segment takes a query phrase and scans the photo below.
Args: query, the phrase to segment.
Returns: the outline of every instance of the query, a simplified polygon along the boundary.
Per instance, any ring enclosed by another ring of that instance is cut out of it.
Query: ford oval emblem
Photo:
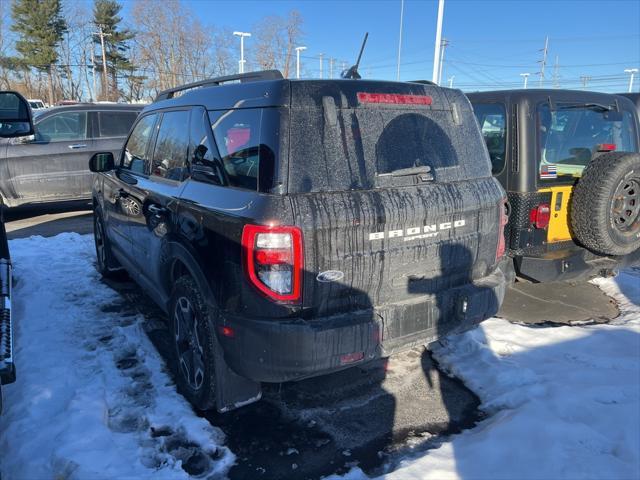
[[[341,271],[333,270],[330,270],[319,273],[317,277],[316,276],[317,281],[325,283],[335,282],[340,280],[344,277],[344,273]]]

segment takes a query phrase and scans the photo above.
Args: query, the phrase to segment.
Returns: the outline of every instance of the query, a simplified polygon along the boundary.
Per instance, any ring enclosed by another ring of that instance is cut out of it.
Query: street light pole
[[[402,39],[403,27],[403,22],[404,4],[404,0],[401,0],[400,19],[399,39],[398,44],[397,67],[397,71],[396,80],[400,82],[400,76],[401,54]]]
[[[300,52],[304,50],[308,47],[302,46],[300,46],[295,48],[296,52],[296,78],[299,79],[300,77]]]
[[[630,74],[629,84],[628,91],[630,93],[632,92],[633,86],[634,77],[638,70],[637,68],[634,68],[630,69],[625,69],[624,72]]]
[[[434,59],[432,79],[433,83],[438,83],[438,79],[440,70],[439,66],[440,56],[441,41],[442,27],[444,7],[444,0],[439,0],[438,11],[437,23],[435,44]]]
[[[246,32],[234,31],[233,34],[235,36],[239,36],[240,38],[240,51],[239,72],[240,74],[244,73],[244,67],[246,60],[245,62],[244,55],[244,38],[246,37],[250,37],[252,33]]]
[[[319,57],[319,76],[321,80],[323,77],[323,58],[324,54],[320,52]]]
[[[453,88],[453,84],[455,77],[455,75],[454,75],[449,78],[449,88]]]
[[[524,84],[523,88],[526,89],[527,89],[528,78],[530,74],[531,73],[521,73],[520,76],[522,76],[524,79]]]

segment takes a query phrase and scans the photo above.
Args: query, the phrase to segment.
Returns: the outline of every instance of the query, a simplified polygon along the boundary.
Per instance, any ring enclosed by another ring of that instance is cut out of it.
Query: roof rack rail
[[[156,97],[154,101],[164,100],[173,98],[177,92],[208,86],[218,86],[223,83],[235,81],[240,81],[241,83],[265,80],[277,80],[285,78],[279,70],[266,70],[264,71],[259,71],[232,75],[212,78],[175,87],[161,91]]]
[[[409,83],[415,83],[427,85],[437,85],[436,83],[428,80],[413,80],[408,82]]]

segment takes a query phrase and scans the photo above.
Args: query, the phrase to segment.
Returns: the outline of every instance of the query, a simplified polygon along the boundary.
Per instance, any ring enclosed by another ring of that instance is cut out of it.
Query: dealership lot
[[[607,441],[594,433],[598,426],[568,428],[565,444],[549,462],[546,473],[552,476],[568,466],[561,460],[581,441],[601,452],[584,464],[598,472],[614,469],[621,474],[637,472],[638,458],[633,452],[633,439],[638,433],[633,411],[640,403],[637,381],[640,348],[638,271],[631,270],[616,279],[600,280],[594,318],[618,313],[601,299],[613,298],[622,314],[609,326],[550,327],[550,321],[576,311],[565,304],[567,292],[559,291],[557,298],[545,297],[546,311],[540,315],[541,329],[521,326],[494,319],[465,335],[447,338],[435,351],[436,364],[431,355],[417,349],[382,363],[266,390],[263,401],[226,415],[212,413],[199,418],[177,392],[165,362],[171,351],[164,316],[126,276],[107,285],[94,272],[93,237],[59,230],[91,231],[91,218],[81,211],[38,212],[32,219],[20,218],[8,222],[16,279],[17,356],[20,367],[17,384],[5,388],[6,409],[0,435],[3,450],[2,471],[11,478],[39,477],[50,474],[82,478],[106,471],[108,476],[166,477],[227,475],[231,478],[318,478],[334,473],[360,479],[362,470],[373,476],[400,468],[395,475],[404,478],[414,471],[432,471],[434,478],[475,461],[489,469],[490,455],[471,454],[482,440],[498,450],[505,438],[524,438],[530,422],[551,404],[560,417],[547,416],[546,423],[566,419],[568,402],[581,415],[599,413],[617,424],[610,429],[624,433],[627,444],[599,449]],[[564,398],[574,376],[577,381],[595,381],[592,389],[570,401]],[[532,453],[504,466],[504,476],[517,475],[526,463],[541,461]],[[546,437],[560,434],[552,427],[539,429],[534,441],[559,442]],[[523,297],[533,301],[529,290],[514,299],[514,314]],[[579,285],[572,288],[593,295],[593,285]],[[611,341],[622,349],[617,357],[607,350]],[[573,318],[579,323],[590,320],[586,314]],[[31,237],[39,229],[50,238]],[[86,450],[87,438],[96,445],[95,450]],[[531,453],[535,450],[525,442],[519,447]],[[536,367],[544,355],[549,367]],[[617,414],[608,416],[613,404]]]

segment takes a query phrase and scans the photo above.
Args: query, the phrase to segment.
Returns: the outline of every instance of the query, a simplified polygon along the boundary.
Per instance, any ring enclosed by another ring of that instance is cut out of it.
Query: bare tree
[[[255,52],[253,56],[257,69],[263,70],[274,69],[280,69],[285,77],[290,76],[293,52],[296,46],[300,44],[303,33],[302,29],[303,19],[298,11],[294,10],[289,13],[288,17],[272,16],[266,17],[254,26],[255,38],[254,46]]]

